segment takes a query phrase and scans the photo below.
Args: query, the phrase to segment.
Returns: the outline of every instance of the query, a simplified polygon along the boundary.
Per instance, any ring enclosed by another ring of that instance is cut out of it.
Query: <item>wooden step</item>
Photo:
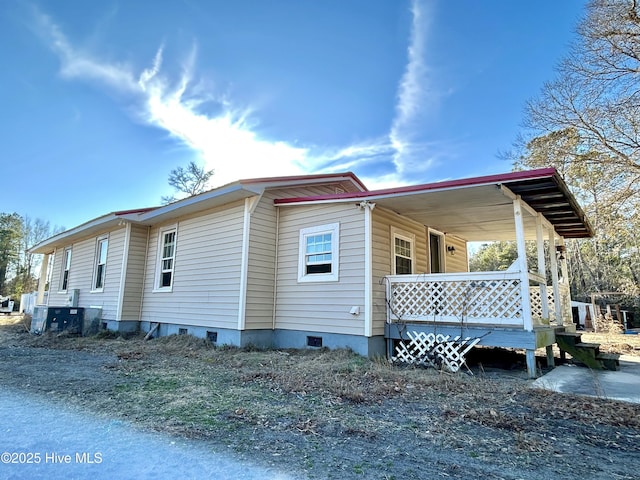
[[[596,357],[597,357],[600,352],[599,350],[600,344],[594,343],[585,343],[582,342],[574,344],[576,348],[582,350],[591,355],[595,358]]]
[[[560,342],[570,345],[574,345],[581,342],[581,334],[572,332],[563,332],[559,333],[556,333],[556,340],[560,345]]]
[[[599,353],[599,355],[595,358],[602,363],[604,369],[608,370],[615,371],[619,370],[619,356],[621,356],[617,354],[603,353]]]
[[[577,333],[566,332],[556,333],[556,341],[561,353],[563,360],[565,352],[570,354],[573,358],[575,362],[583,364],[594,370],[611,369],[615,363],[614,359],[603,357],[599,350],[600,345],[596,343],[581,342],[581,335]]]

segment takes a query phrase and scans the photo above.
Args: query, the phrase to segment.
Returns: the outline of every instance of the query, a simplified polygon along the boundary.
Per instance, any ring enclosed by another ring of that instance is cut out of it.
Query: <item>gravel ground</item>
[[[636,479],[640,470],[640,407],[596,398],[573,397],[530,388],[522,364],[511,370],[474,369],[475,375],[443,375],[432,371],[392,367],[345,352],[252,351],[211,347],[194,339],[176,337],[145,342],[140,339],[83,339],[29,336],[15,321],[0,325],[0,385],[14,394],[2,396],[1,416],[20,416],[27,440],[24,446],[41,450],[60,449],[68,442],[74,448],[103,449],[102,472],[113,458],[111,443],[131,452],[129,478],[144,478],[133,466],[149,457],[151,464],[192,465],[185,455],[192,452],[199,463],[182,475],[188,478],[242,478],[237,472],[254,472],[263,478],[289,477],[319,479],[536,479]],[[30,471],[0,465],[0,478],[35,478]],[[95,477],[96,465],[80,465],[81,469],[70,471],[77,478]],[[109,427],[124,432],[125,440],[100,443]],[[9,452],[19,448],[3,435],[0,445]],[[150,455],[156,449],[162,453],[155,458]],[[36,470],[44,478],[49,472]],[[43,419],[43,412],[54,412]]]
[[[7,479],[99,479],[157,479],[161,478],[202,479],[243,479],[252,480],[273,479],[288,480],[294,477],[235,460],[227,451],[220,453],[202,443],[142,431],[122,421],[106,419],[68,405],[62,405],[54,398],[45,399],[10,389],[4,389],[0,394],[0,411],[2,415],[0,426],[0,478]]]

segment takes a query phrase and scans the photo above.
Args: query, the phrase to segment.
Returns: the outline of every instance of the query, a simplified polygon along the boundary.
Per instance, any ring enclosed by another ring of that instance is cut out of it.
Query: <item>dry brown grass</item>
[[[434,451],[465,452],[442,472],[457,475],[450,467],[478,457],[507,470],[517,463],[516,476],[534,458],[541,459],[565,455],[572,456],[578,437],[582,449],[614,443],[635,452],[640,436],[640,416],[636,405],[563,395],[529,388],[526,372],[486,372],[447,374],[425,369],[393,366],[382,360],[369,360],[346,350],[266,350],[213,347],[209,342],[186,335],[145,341],[139,336],[126,339],[111,335],[84,338],[47,335],[36,337],[27,334],[18,318],[0,319],[0,347],[18,349],[29,356],[28,365],[17,364],[23,356],[9,355],[1,359],[0,382],[19,388],[21,378],[11,372],[29,368],[32,388],[50,395],[53,390],[62,399],[111,416],[124,418],[155,430],[224,443],[233,449],[253,456],[263,451],[287,460],[309,474],[318,466],[328,472],[335,468],[337,478],[362,478],[362,472],[369,471],[369,478],[380,478],[379,472],[391,472],[391,478],[420,478],[420,473],[412,473],[412,462],[433,469],[428,456]],[[51,373],[52,357],[73,361],[74,369]],[[420,444],[424,459],[406,462],[407,454]],[[614,347],[629,350],[625,337],[608,337]],[[371,452],[370,471],[363,463],[360,447]],[[547,473],[538,473],[520,478],[546,478]],[[90,383],[76,381],[79,375],[94,379]],[[47,355],[39,364],[40,352]]]
[[[584,342],[595,343],[599,343],[601,352],[616,353],[624,355],[640,356],[640,334],[607,333],[580,332]]]

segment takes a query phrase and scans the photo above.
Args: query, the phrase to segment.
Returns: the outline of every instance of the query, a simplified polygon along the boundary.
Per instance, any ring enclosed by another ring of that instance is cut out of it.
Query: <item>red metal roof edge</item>
[[[119,216],[140,213],[146,213],[153,210],[154,210],[160,207],[145,207],[147,208],[142,208],[126,210],[118,211],[113,212],[114,215]]]
[[[382,195],[409,193],[414,193],[427,190],[449,189],[450,188],[485,185],[494,183],[498,184],[530,179],[543,178],[560,178],[554,167],[545,168],[525,171],[521,171],[452,180],[384,189],[352,193],[332,194],[309,197],[300,197],[276,199],[273,202],[277,204],[300,203],[301,202],[364,198]]]
[[[367,187],[364,184],[353,172],[345,172],[341,173],[305,175],[287,176],[269,177],[264,177],[249,179],[243,179],[239,180],[239,184],[263,183],[276,182],[291,182],[307,180],[327,180],[342,177],[348,177],[364,191],[368,191]]]

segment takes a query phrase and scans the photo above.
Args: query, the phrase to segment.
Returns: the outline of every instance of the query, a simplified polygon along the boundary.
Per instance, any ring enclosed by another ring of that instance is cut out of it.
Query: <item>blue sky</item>
[[[520,128],[525,102],[539,92],[544,82],[553,79],[553,68],[567,52],[586,2],[576,0],[527,2],[500,0],[288,0],[24,1],[0,2],[0,112],[3,178],[0,193],[0,211],[38,217],[68,228],[111,211],[157,205],[171,190],[166,181],[170,170],[192,160],[215,170],[212,187],[239,179],[276,175],[353,171],[371,188],[420,183],[510,171],[511,165],[496,154],[509,149]]]

